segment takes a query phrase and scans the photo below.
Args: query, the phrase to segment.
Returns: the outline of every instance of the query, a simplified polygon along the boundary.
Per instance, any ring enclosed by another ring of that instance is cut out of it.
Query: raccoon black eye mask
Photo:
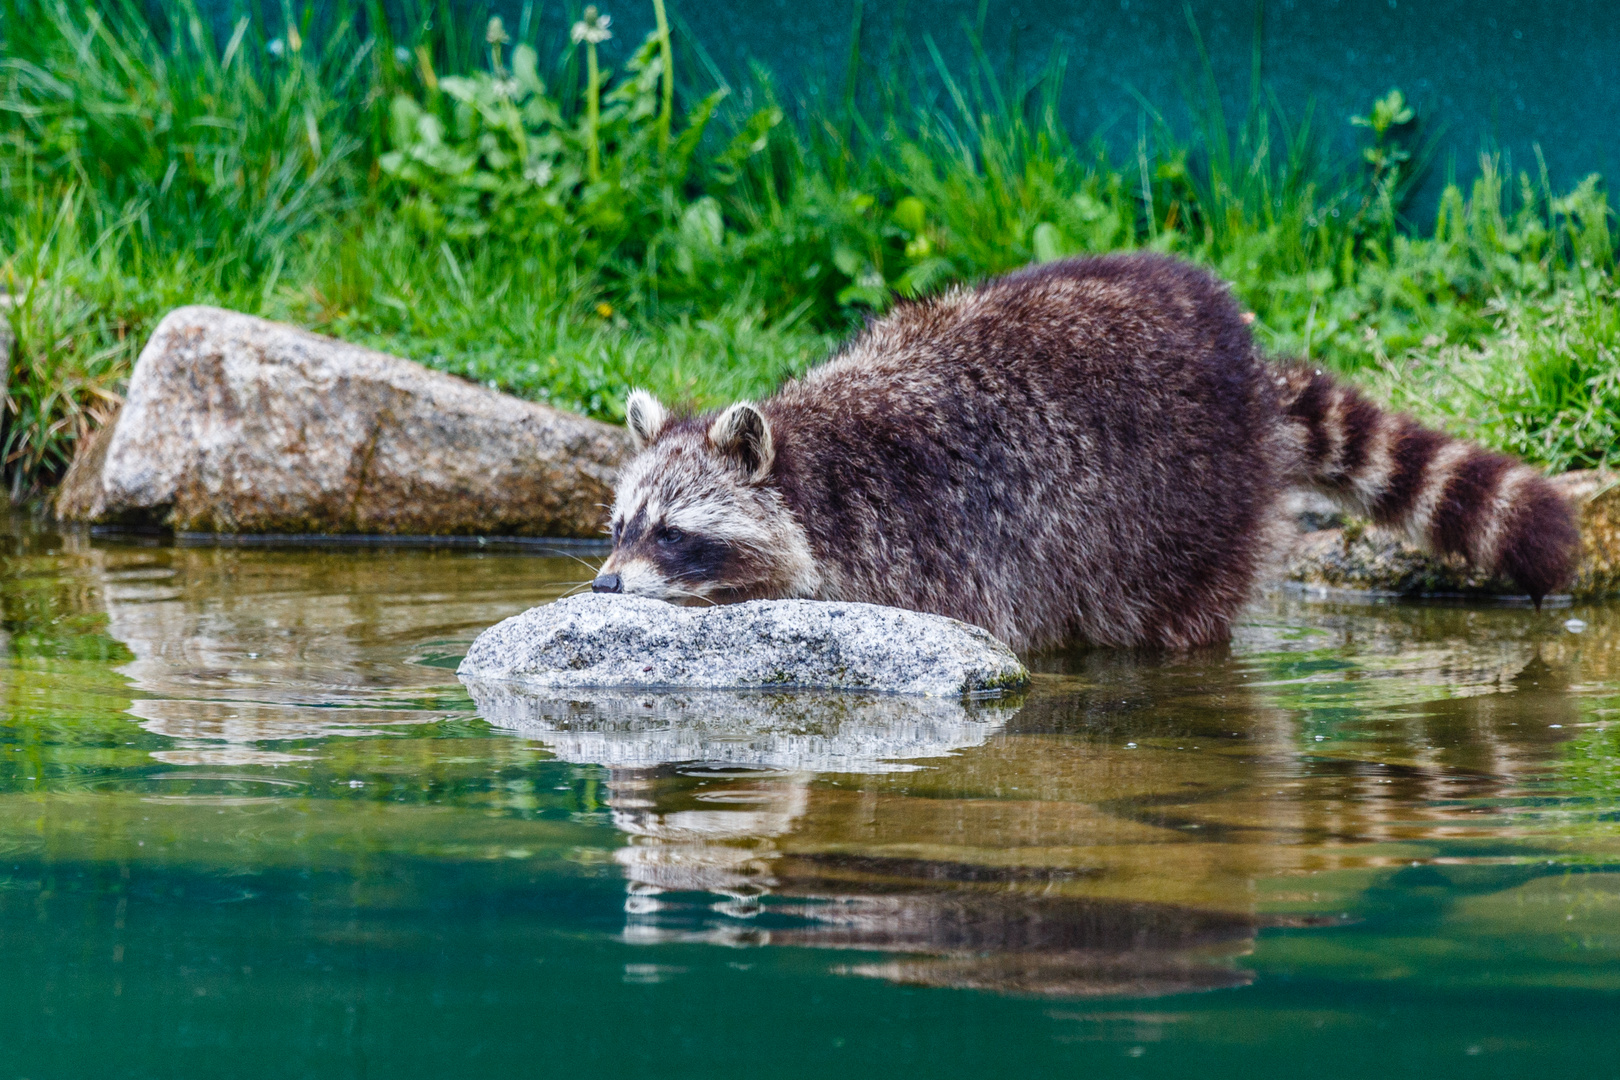
[[[701,416],[676,417],[641,390],[627,401],[628,425],[638,453],[621,475],[612,514],[614,548],[594,587],[691,603],[794,597],[864,601],[938,613],[980,625],[1021,650],[1068,642],[1179,647],[1220,641],[1289,533],[1281,505],[1289,489],[1313,487],[1345,509],[1401,531],[1420,546],[1509,576],[1537,601],[1569,579],[1579,545],[1572,510],[1538,472],[1521,463],[1384,412],[1350,388],[1305,365],[1264,361],[1227,287],[1204,270],[1164,256],[1135,254],[1054,262],[892,310],[824,363],[765,400]]]

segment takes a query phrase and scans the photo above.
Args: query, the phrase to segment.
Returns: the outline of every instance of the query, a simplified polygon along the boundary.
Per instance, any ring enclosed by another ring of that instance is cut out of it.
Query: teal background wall
[[[853,28],[859,23],[860,82],[870,91],[876,78],[894,75],[935,84],[924,39],[931,38],[957,74],[972,64],[971,34],[977,27],[992,65],[1000,72],[1032,75],[1058,54],[1067,59],[1062,107],[1065,123],[1081,139],[1098,134],[1120,149],[1134,145],[1142,95],[1175,124],[1187,123],[1186,103],[1203,83],[1205,68],[1188,21],[1196,22],[1230,118],[1240,118],[1249,100],[1251,62],[1258,33],[1265,90],[1294,122],[1313,105],[1314,129],[1348,152],[1359,138],[1348,120],[1393,86],[1403,89],[1438,150],[1413,207],[1420,224],[1449,174],[1466,181],[1476,174],[1481,151],[1499,151],[1514,170],[1539,171],[1534,150],[1539,144],[1555,188],[1564,189],[1593,171],[1620,178],[1620,0],[1088,0],[667,0],[675,25],[679,76],[688,87],[717,73],[746,95],[755,61],[772,74],[784,104],[803,114],[818,111],[829,94],[841,100],[848,77]],[[382,0],[390,15],[406,23],[451,5],[467,26],[480,26],[489,12],[500,13],[515,32],[525,0]],[[620,61],[654,24],[651,0],[595,0],[614,19],[615,38],[602,48],[606,61]],[[583,5],[579,0],[529,0],[531,21],[544,52],[559,49]],[[225,33],[243,0],[198,0]],[[266,11],[280,11],[280,0],[244,0]],[[324,0],[288,0],[296,11]]]
[[[967,28],[982,25],[985,48],[998,69],[1028,72],[1041,68],[1055,49],[1068,57],[1062,112],[1072,131],[1084,137],[1099,132],[1120,145],[1134,140],[1139,108],[1132,89],[1179,121],[1204,69],[1187,18],[1191,9],[1231,116],[1240,116],[1249,98],[1251,59],[1258,25],[1265,85],[1288,115],[1297,119],[1313,101],[1316,128],[1348,148],[1355,136],[1347,120],[1394,85],[1403,89],[1440,145],[1421,203],[1429,203],[1451,167],[1464,180],[1475,173],[1481,149],[1498,149],[1518,168],[1536,169],[1533,146],[1540,144],[1555,186],[1567,186],[1593,170],[1620,176],[1620,0],[1266,0],[1050,0],[687,0],[669,0],[680,39],[688,36],[739,89],[746,84],[749,61],[763,62],[789,102],[813,111],[824,94],[844,91],[854,19],[859,9],[862,79],[872,80],[891,57],[912,73],[927,68],[923,36],[930,35],[957,71],[971,60]],[[619,32],[610,46],[621,55],[652,25],[651,0],[600,0]],[[537,4],[544,33],[557,41],[580,4]],[[520,2],[496,5],[515,27]]]

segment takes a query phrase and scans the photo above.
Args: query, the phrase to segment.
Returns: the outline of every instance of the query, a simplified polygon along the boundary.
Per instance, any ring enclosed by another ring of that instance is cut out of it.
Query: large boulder
[[[1283,571],[1285,579],[1312,587],[1409,595],[1444,594],[1513,595],[1522,593],[1511,581],[1469,569],[1460,559],[1429,556],[1387,530],[1365,524],[1322,517],[1315,506],[1303,501],[1295,509],[1304,529]],[[1581,470],[1551,478],[1578,510],[1582,547],[1576,576],[1568,591],[1575,599],[1595,599],[1620,593],[1620,475]]]
[[[643,597],[585,594],[538,607],[493,626],[477,637],[457,673],[467,680],[515,680],[529,686],[553,688],[674,687],[694,689],[846,689],[945,697],[999,692],[1024,686],[1029,674],[1009,648],[982,629],[945,617],[868,604],[800,600],[756,601],[706,608],[679,607]]]
[[[618,466],[630,449],[620,429],[545,406],[504,395],[408,361],[269,321],[215,308],[187,306],[163,319],[136,364],[121,414],[83,445],[57,497],[57,513],[66,520],[166,526],[180,531],[598,536]]]

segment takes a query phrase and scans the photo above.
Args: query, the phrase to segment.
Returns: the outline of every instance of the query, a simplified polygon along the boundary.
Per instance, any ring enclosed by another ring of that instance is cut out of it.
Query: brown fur
[[[865,601],[936,612],[981,625],[1021,649],[1081,640],[1102,644],[1184,646],[1222,640],[1280,541],[1280,497],[1289,487],[1308,484],[1437,550],[1508,572],[1538,599],[1568,577],[1574,550],[1572,514],[1542,478],[1520,464],[1383,413],[1351,390],[1305,367],[1264,364],[1226,287],[1202,269],[1164,257],[1139,254],[1057,262],[893,310],[827,362],[758,405],[741,402],[718,416],[672,419],[644,393],[630,402],[631,431],[644,451],[625,471],[614,510],[615,547],[602,579],[631,591],[691,602],[794,595]]]

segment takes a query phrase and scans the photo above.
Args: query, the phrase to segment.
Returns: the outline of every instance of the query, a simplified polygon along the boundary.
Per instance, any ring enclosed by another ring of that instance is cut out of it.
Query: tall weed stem
[[[674,77],[672,47],[669,24],[664,0],[653,0],[657,29],[657,35],[661,60],[661,102],[658,120],[659,145],[660,151],[668,151],[673,121]]]
[[[600,110],[601,80],[597,50],[598,43],[611,39],[611,17],[600,13],[593,4],[584,9],[581,20],[572,27],[573,41],[585,43],[587,57],[586,114],[584,138],[587,154],[587,177],[592,183],[601,179],[600,150]]]

